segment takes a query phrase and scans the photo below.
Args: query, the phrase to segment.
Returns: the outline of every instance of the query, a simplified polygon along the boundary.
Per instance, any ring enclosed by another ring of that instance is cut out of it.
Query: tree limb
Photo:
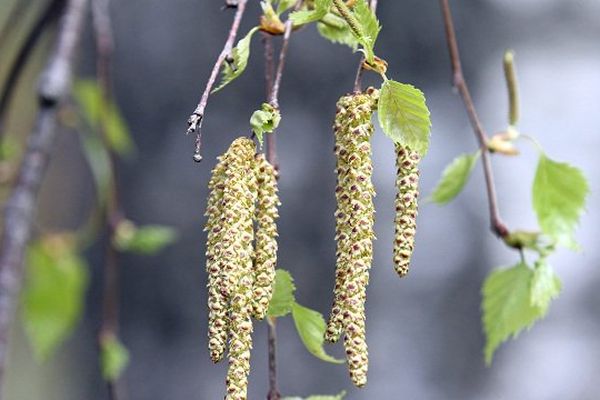
[[[87,2],[86,0],[69,0],[62,19],[56,45],[48,63],[42,73],[38,91],[39,109],[36,123],[31,133],[14,188],[4,208],[4,223],[0,251],[0,394],[3,388],[3,379],[6,365],[8,337],[16,303],[21,286],[24,254],[31,235],[39,190],[49,161],[51,150],[56,135],[58,107],[68,94],[72,76],[72,69],[76,51],[81,35]]]

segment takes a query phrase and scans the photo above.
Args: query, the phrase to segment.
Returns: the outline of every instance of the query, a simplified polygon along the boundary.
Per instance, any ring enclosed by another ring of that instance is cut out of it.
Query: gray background
[[[563,292],[544,321],[498,351],[492,368],[483,365],[479,304],[481,282],[492,267],[515,264],[518,254],[508,251],[489,233],[483,178],[479,165],[464,193],[447,208],[422,202],[413,270],[407,279],[397,280],[391,264],[391,238],[393,230],[394,162],[392,143],[379,131],[373,136],[378,237],[368,297],[369,385],[363,390],[352,389],[345,367],[324,363],[311,356],[299,341],[289,317],[279,322],[280,387],[284,395],[334,394],[346,388],[349,399],[597,399],[600,364],[598,246],[598,197],[594,189],[578,237],[584,249],[578,253],[561,252],[550,260],[563,280]],[[220,0],[114,0],[112,8],[117,44],[114,70],[116,95],[139,149],[135,159],[120,164],[126,211],[135,222],[174,224],[182,233],[178,242],[157,258],[122,257],[122,339],[131,351],[132,362],[124,377],[131,400],[217,399],[223,396],[226,364],[212,365],[207,355],[203,217],[210,168],[232,139],[248,132],[248,118],[264,99],[262,47],[255,37],[249,67],[241,78],[210,100],[204,126],[203,164],[192,163],[193,139],[184,135],[186,119],[194,107],[225,38],[233,13],[220,11]],[[584,168],[593,190],[598,184],[600,77],[600,2],[596,0],[468,0],[452,2],[465,71],[484,124],[491,133],[505,128],[507,103],[501,66],[503,50],[510,47],[516,51],[522,101],[522,131],[537,136],[550,156]],[[358,55],[323,40],[312,26],[293,35],[280,99],[283,120],[277,135],[281,166],[280,267],[290,270],[296,279],[298,302],[326,313],[330,305],[334,263],[333,223],[334,185],[331,125],[337,98],[351,89]],[[382,1],[378,11],[383,28],[376,52],[390,63],[389,77],[421,87],[427,96],[433,123],[431,151],[422,163],[422,193],[429,194],[445,165],[458,154],[475,149],[476,144],[460,101],[451,89],[449,65],[438,1]],[[50,364],[37,368],[19,328],[15,330],[9,377],[9,399],[106,399],[98,373],[94,340],[99,323],[102,254],[99,246],[89,252],[94,282],[88,294],[86,318]],[[72,132],[62,133],[44,190],[41,222],[52,227],[72,227],[85,215],[92,193],[89,173],[79,152],[77,138]],[[535,148],[521,141],[522,158],[494,158],[501,211],[510,227],[535,228],[530,191],[536,157]],[[266,325],[256,322],[249,399],[266,397]],[[81,75],[93,77],[93,39],[87,31],[81,58]],[[251,0],[241,34],[257,22],[259,3]],[[343,350],[337,345],[326,350],[340,356]],[[366,79],[376,85],[375,75]]]

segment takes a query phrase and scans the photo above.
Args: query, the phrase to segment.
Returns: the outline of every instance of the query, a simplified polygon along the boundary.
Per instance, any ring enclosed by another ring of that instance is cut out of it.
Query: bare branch
[[[72,75],[72,68],[82,29],[87,0],[69,0],[62,19],[56,46],[42,74],[38,92],[40,106],[36,123],[30,136],[14,188],[6,204],[0,257],[0,394],[2,390],[2,385],[6,363],[8,337],[16,303],[21,286],[23,271],[23,260],[26,247],[31,235],[39,189],[49,160],[56,133],[58,108],[68,93]]]
[[[229,57],[239,30],[239,27],[246,8],[247,0],[239,0],[235,2],[236,12],[225,44],[212,70],[205,88],[200,100],[196,108],[188,120],[188,126],[187,135],[196,131],[196,142],[195,147],[194,160],[198,162],[202,161],[201,152],[201,130],[204,114],[208,101],[209,96],[216,81],[223,62]],[[234,3],[228,2],[225,4],[230,6]]]
[[[487,145],[488,141],[488,137],[480,121],[468,87],[463,74],[456,36],[449,4],[448,0],[440,0],[445,26],[445,30],[450,56],[453,75],[453,84],[459,92],[462,98],[470,121],[480,147],[486,185],[489,209],[491,229],[498,237],[504,238],[509,234],[509,230],[503,222],[500,216],[489,151]]]

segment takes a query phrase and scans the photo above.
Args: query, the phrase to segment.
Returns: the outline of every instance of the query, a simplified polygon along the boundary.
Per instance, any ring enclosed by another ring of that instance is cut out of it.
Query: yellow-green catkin
[[[351,379],[356,386],[365,386],[367,378],[368,357],[365,333],[365,310],[366,291],[372,259],[374,233],[373,229],[374,213],[373,199],[375,192],[371,179],[372,170],[370,138],[373,132],[371,119],[377,100],[377,92],[369,91],[368,93],[354,94],[342,97],[338,102],[335,122],[334,126],[337,182],[336,189],[336,238],[337,246],[336,279],[333,306],[325,336],[328,341],[337,341],[343,331],[345,333],[344,342]]]
[[[409,272],[410,261],[414,248],[419,191],[418,189],[419,175],[418,164],[421,158],[419,154],[405,146],[397,144],[396,148],[397,160],[396,158],[397,174],[396,182],[397,190],[395,205],[396,214],[395,219],[395,233],[393,257],[395,270],[401,278]]]
[[[256,164],[258,183],[258,197],[256,213],[257,228],[255,238],[255,258],[254,269],[255,275],[253,309],[253,316],[258,319],[263,319],[266,315],[273,291],[273,282],[275,278],[275,271],[277,260],[277,252],[278,248],[277,239],[278,234],[276,221],[279,216],[278,211],[279,202],[277,182],[277,173],[274,167],[268,162],[263,154],[258,154],[256,158]]]
[[[210,194],[205,215],[207,219],[205,230],[207,234],[206,259],[206,268],[208,276],[208,301],[209,317],[208,344],[211,360],[216,363],[222,359],[226,348],[229,328],[228,299],[221,290],[222,283],[221,271],[217,255],[221,252],[220,245],[223,231],[220,224],[223,211],[223,194],[226,165],[222,157],[219,157],[217,165],[213,170],[209,185]]]

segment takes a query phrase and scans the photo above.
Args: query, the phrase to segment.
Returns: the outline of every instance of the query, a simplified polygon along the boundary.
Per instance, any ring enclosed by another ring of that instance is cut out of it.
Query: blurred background
[[[347,389],[349,399],[597,399],[600,368],[600,273],[598,269],[600,224],[598,207],[600,127],[600,2],[596,0],[482,0],[451,2],[466,76],[482,119],[490,134],[505,128],[508,107],[501,62],[505,48],[515,49],[522,104],[521,131],[536,136],[550,156],[583,168],[593,189],[578,237],[583,249],[577,253],[562,251],[550,260],[563,282],[563,291],[545,319],[499,350],[491,368],[484,367],[482,351],[484,340],[480,323],[480,286],[491,268],[516,264],[519,255],[504,248],[489,231],[482,169],[478,165],[464,193],[446,208],[422,202],[412,271],[407,279],[397,280],[391,263],[393,227],[394,151],[390,141],[379,131],[373,136],[377,217],[374,267],[368,293],[369,384],[363,390],[353,389],[344,366],[324,363],[310,355],[299,340],[290,317],[278,321],[280,389],[284,395],[334,394]],[[232,11],[221,11],[221,0],[113,0],[111,7],[116,44],[114,59],[115,96],[138,148],[134,158],[120,162],[120,184],[128,217],[141,224],[158,223],[177,227],[180,240],[157,257],[122,257],[121,336],[132,356],[124,378],[129,400],[219,399],[223,396],[226,364],[212,365],[206,350],[206,302],[203,228],[208,176],[216,159],[235,137],[249,133],[249,116],[264,100],[262,45],[255,36],[248,68],[244,75],[210,100],[203,128],[203,163],[193,163],[193,138],[185,136],[186,120],[196,104],[231,23]],[[293,34],[280,99],[283,118],[277,136],[281,174],[280,265],[295,276],[298,302],[327,314],[331,303],[334,273],[334,164],[331,126],[337,98],[351,90],[359,54],[321,39],[313,26]],[[376,53],[389,62],[388,77],[420,87],[427,96],[433,124],[431,150],[422,163],[422,194],[430,193],[445,166],[457,155],[477,147],[461,102],[451,88],[450,69],[438,1],[381,1],[377,12],[383,27]],[[13,331],[7,398],[13,400],[45,399],[50,400],[106,399],[97,361],[96,336],[100,321],[102,246],[94,247],[87,253],[92,275],[84,319],[52,360],[38,367],[20,326]],[[81,154],[77,133],[67,130],[60,134],[42,192],[39,224],[50,229],[75,228],[86,216],[94,196],[90,172]],[[520,141],[521,158],[493,157],[501,211],[510,228],[536,229],[530,193],[537,153],[528,142]],[[9,117],[10,134],[23,138],[30,132],[37,73],[52,39],[45,38],[23,78]],[[266,323],[255,323],[249,399],[263,399],[267,393]],[[95,78],[94,43],[89,19],[79,61],[79,77]],[[251,1],[240,34],[257,24],[259,1]],[[14,0],[0,0],[0,19],[4,19]],[[332,354],[343,355],[338,345],[326,349]],[[379,83],[372,73],[365,82]]]

